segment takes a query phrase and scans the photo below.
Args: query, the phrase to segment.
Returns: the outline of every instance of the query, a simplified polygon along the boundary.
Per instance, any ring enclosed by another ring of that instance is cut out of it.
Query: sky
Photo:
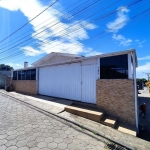
[[[51,52],[57,52],[77,54],[86,56],[90,56],[104,53],[108,53],[131,49],[136,49],[138,61],[137,76],[139,78],[147,78],[146,73],[150,73],[150,6],[150,0],[112,0],[114,1],[106,0],[74,0],[70,1],[64,0],[0,0],[0,64],[4,64],[11,65],[15,69],[22,68],[25,61],[29,62],[29,65]],[[38,16],[37,15],[49,6],[51,7]],[[19,29],[21,27],[28,22],[23,28]],[[33,19],[36,15],[38,17]]]

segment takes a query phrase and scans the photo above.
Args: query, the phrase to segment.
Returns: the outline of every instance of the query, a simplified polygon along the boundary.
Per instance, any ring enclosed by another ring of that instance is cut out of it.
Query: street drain
[[[105,147],[106,150],[132,150],[130,149],[120,145],[113,142],[110,142],[106,144]]]

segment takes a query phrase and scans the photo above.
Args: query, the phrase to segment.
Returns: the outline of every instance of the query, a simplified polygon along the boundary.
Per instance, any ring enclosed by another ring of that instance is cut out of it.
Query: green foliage
[[[148,81],[144,78],[137,78],[137,82],[143,82],[144,84]]]
[[[13,70],[13,67],[9,66],[10,65],[0,64],[0,71],[9,71]]]

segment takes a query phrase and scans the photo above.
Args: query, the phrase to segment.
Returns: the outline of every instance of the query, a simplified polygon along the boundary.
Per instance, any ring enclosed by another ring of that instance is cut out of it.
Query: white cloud
[[[138,47],[143,47],[143,44],[147,41],[145,40],[141,41],[137,39],[137,40],[134,41],[138,44]]]
[[[150,73],[150,62],[149,62],[144,65],[139,66],[136,70],[137,76],[136,74],[137,78],[146,78],[147,77],[145,73]]]
[[[42,52],[34,49],[34,48],[27,46],[26,47],[22,47],[22,50],[24,50],[26,56],[37,56],[41,54],[42,54]]]
[[[146,56],[144,57],[138,58],[138,60],[150,60],[150,56]]]
[[[127,46],[129,46],[132,42],[132,40],[130,39],[128,39],[123,36],[119,34],[119,35],[114,34],[112,38],[120,43],[120,45]]]
[[[14,68],[14,69],[18,69],[23,67],[23,65],[15,63],[6,63],[6,65],[8,65]]]
[[[125,7],[119,7],[117,10],[117,18],[113,21],[106,24],[107,28],[108,33],[109,32],[112,32],[113,34],[112,39],[118,41],[120,45],[127,46],[129,46],[132,42],[132,40],[130,39],[125,38],[124,36],[119,34],[117,35],[116,33],[126,25],[129,20],[127,13],[130,12],[128,11],[130,10]]]
[[[110,22],[107,24],[108,32],[111,32],[116,33],[117,32],[125,26],[129,20],[128,15],[127,17],[127,13],[130,11],[125,7],[119,7],[117,11],[119,11],[117,13],[117,17],[114,21]]]
[[[89,38],[87,30],[92,30],[96,28],[97,27],[93,24],[92,24],[85,20],[80,20],[74,21],[68,20],[69,23],[66,23],[62,22],[62,12],[59,12],[60,8],[50,7],[49,9],[30,23],[31,24],[34,31],[32,35],[33,39],[35,40],[38,45],[37,49],[33,48],[32,45],[28,45],[21,48],[25,53],[25,55],[31,56],[35,56],[41,54],[41,53],[60,52],[65,52],[77,54],[82,52],[89,48],[84,46],[81,41]],[[0,3],[0,7],[6,8],[7,9],[11,11],[15,11],[19,10],[30,20],[46,8],[39,0],[1,0]],[[49,20],[38,27],[36,26],[47,20],[48,18]],[[42,31],[43,29],[44,31],[37,35],[38,32]],[[67,16],[71,17],[71,14],[67,14]]]
[[[87,52],[85,55],[86,57],[91,56],[99,55],[103,53],[99,53],[101,52],[90,50],[92,51]]]

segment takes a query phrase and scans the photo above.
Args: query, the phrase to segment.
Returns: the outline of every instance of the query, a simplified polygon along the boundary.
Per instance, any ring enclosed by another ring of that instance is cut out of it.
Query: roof
[[[11,71],[0,71],[0,74],[5,75],[9,77],[11,77]]]
[[[40,59],[34,63],[32,65],[37,63],[43,60],[46,60],[51,58],[57,55],[73,57],[77,59],[75,59],[63,62],[56,63],[47,65],[40,66],[36,66],[25,68],[24,67],[23,70],[26,70],[36,68],[47,66],[56,65],[63,64],[67,63],[80,62],[83,60],[85,60],[95,58],[99,58],[108,57],[120,55],[132,53],[135,53],[135,59],[136,65],[138,68],[138,64],[137,57],[135,49],[132,49],[128,50],[122,51],[110,53],[97,55],[88,57],[85,57],[77,55],[72,54],[58,53],[51,53],[44,57]],[[18,69],[18,70],[22,70],[22,69]],[[75,57],[76,55],[77,57],[77,58]]]
[[[33,65],[34,66],[43,61],[45,61],[54,57],[55,56],[61,56],[70,57],[74,59],[77,59],[82,57],[84,57],[76,54],[63,53],[53,52],[49,54],[40,59],[30,65]]]

